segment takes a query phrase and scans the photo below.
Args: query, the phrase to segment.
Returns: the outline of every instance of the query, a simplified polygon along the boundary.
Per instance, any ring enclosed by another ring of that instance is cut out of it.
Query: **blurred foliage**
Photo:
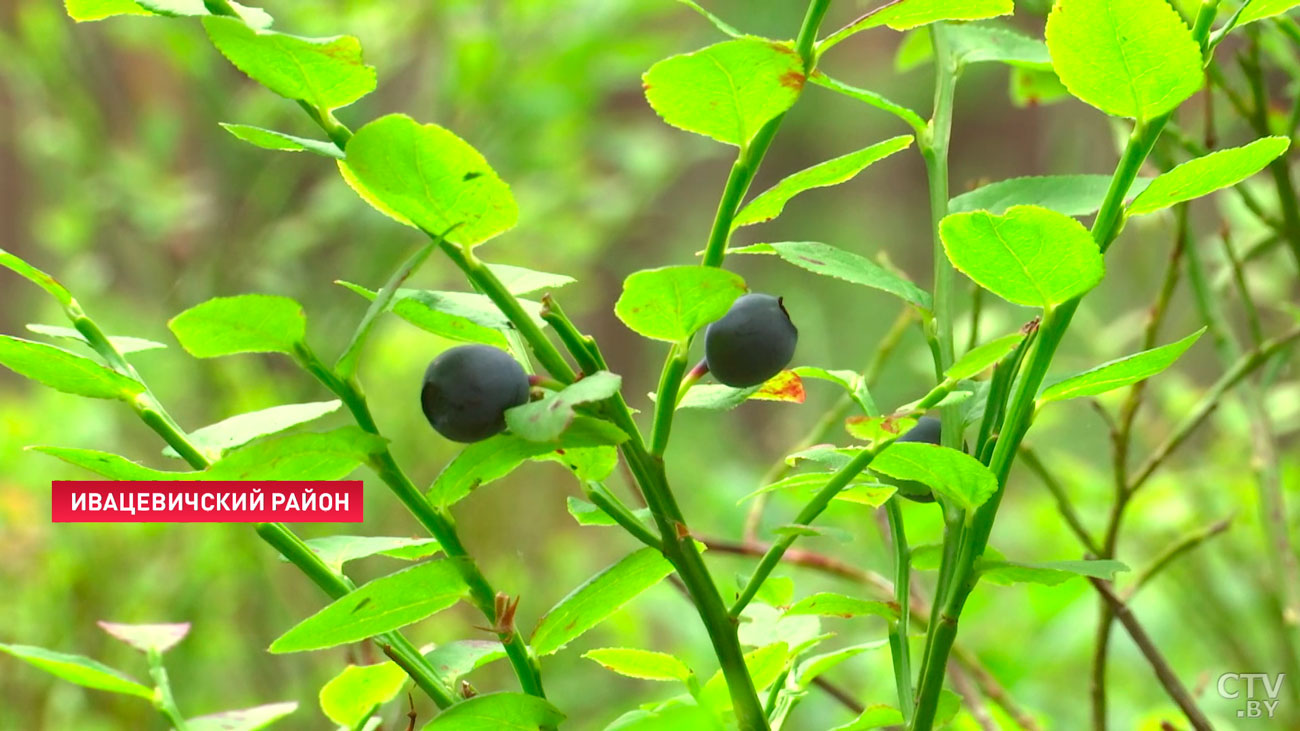
[[[170,342],[166,318],[213,295],[274,292],[303,301],[317,350],[332,352],[343,344],[366,303],[331,282],[344,278],[376,288],[421,238],[369,210],[318,157],[264,152],[237,141],[215,124],[225,120],[310,135],[297,109],[250,83],[213,52],[196,22],[131,19],[76,25],[50,0],[13,0],[0,10],[0,244],[59,276],[110,331]],[[626,330],[611,314],[623,276],[636,268],[689,260],[702,246],[730,160],[723,149],[663,126],[643,102],[640,74],[659,58],[713,42],[716,31],[686,7],[664,0],[448,0],[432,3],[274,1],[266,4],[279,26],[304,35],[356,34],[379,73],[379,91],[339,114],[352,124],[395,110],[448,126],[480,149],[515,190],[522,213],[519,229],[482,249],[487,258],[578,277],[560,296],[568,312],[598,338],[631,395],[651,391],[663,350]],[[144,676],[140,658],[95,629],[94,621],[193,622],[193,632],[168,658],[181,707],[195,714],[290,699],[303,706],[279,728],[318,729],[326,723],[314,700],[321,685],[364,649],[269,657],[268,642],[322,604],[320,595],[241,525],[51,525],[47,483],[85,475],[22,447],[40,443],[106,449],[164,467],[160,443],[124,410],[33,387],[4,371],[0,389],[0,639],[93,656]],[[1138,567],[1188,530],[1234,514],[1230,532],[1181,560],[1143,593],[1136,610],[1187,683],[1200,688],[1224,672],[1273,672],[1286,668],[1268,569],[1244,409],[1232,398],[1139,497],[1120,557]],[[576,487],[558,466],[537,464],[463,502],[456,515],[471,550],[502,590],[522,596],[518,621],[526,628],[571,588],[635,547],[621,532],[576,526],[563,504]],[[1097,600],[1086,582],[1058,587],[985,587],[975,593],[960,635],[1017,702],[1056,729],[1082,729]],[[1117,148],[1106,120],[1076,102],[1012,108],[1007,70],[985,65],[962,79],[953,147],[953,192],[1003,177],[1054,172],[1109,173]],[[728,414],[682,412],[672,453],[672,477],[693,529],[706,536],[739,537],[745,512],[735,504],[837,395],[815,383],[805,406],[754,402]],[[846,185],[800,197],[779,221],[739,232],[736,243],[815,239],[890,260],[919,282],[929,282],[930,241],[923,169],[915,155],[899,154]],[[663,583],[543,666],[551,697],[580,728],[599,728],[631,706],[666,694],[659,686],[602,672],[580,654],[593,647],[687,648],[684,659],[703,674],[714,668],[706,637],[671,584]],[[782,295],[801,330],[799,364],[860,369],[897,314],[889,295],[822,280],[764,257],[743,257],[736,264],[751,284]],[[193,361],[176,346],[134,360],[180,421],[191,429],[249,409],[326,398],[319,387],[274,356]],[[1133,222],[1107,263],[1110,274],[1082,311],[1055,368],[1066,373],[1136,350],[1145,314],[1173,237],[1171,216]],[[446,344],[389,317],[381,325],[359,374],[396,455],[420,484],[430,482],[455,449],[429,430],[416,404],[421,371]],[[62,684],[16,662],[0,661],[0,729],[161,729],[147,705]],[[901,132],[894,120],[813,89],[792,115],[754,186]],[[1080,402],[1045,411],[1032,436],[1094,530],[1103,525],[1112,497],[1106,424]],[[1077,559],[1082,554],[1035,477],[1022,469],[1014,475],[992,542],[1009,557],[1031,560]],[[826,60],[828,73],[924,110],[931,90],[926,68],[894,74],[895,35],[857,37]],[[1152,386],[1150,405],[1139,417],[1139,453],[1154,447],[1220,371],[1206,344]],[[1116,628],[1112,662],[1112,720],[1119,729],[1177,717],[1132,643]],[[836,505],[825,522],[852,531],[852,543],[817,537],[806,544],[887,576],[890,560],[872,516],[856,505]],[[919,332],[910,331],[874,392],[881,404],[908,402],[928,389],[930,360]],[[1292,368],[1267,402],[1283,441],[1283,482],[1290,498],[1300,491],[1300,393]],[[0,331],[21,334],[28,322],[57,323],[59,313],[40,292],[7,275],[0,279]],[[783,38],[799,23],[801,5],[730,0],[709,7],[746,30]],[[1297,301],[1295,266],[1277,246],[1249,268],[1250,285],[1261,302]],[[831,674],[857,698],[884,703],[894,692],[885,655],[866,654]],[[409,535],[418,528],[371,474],[366,473],[366,534]],[[1212,232],[1222,217],[1247,241],[1250,224],[1235,197],[1223,193],[1197,209],[1197,224]],[[410,629],[419,643],[456,640],[480,619],[464,608]],[[816,730],[847,721],[848,713],[825,694],[813,693],[791,724]],[[1019,327],[1025,312],[986,302],[982,337]],[[1201,325],[1184,287],[1176,294],[1166,333],[1188,333]],[[846,644],[884,637],[883,623],[827,620]],[[928,509],[907,509],[913,544],[938,541],[939,523]],[[786,567],[804,592],[861,589],[826,575]],[[417,276],[419,287],[464,287],[437,258]],[[710,556],[722,587],[750,570],[752,559]],[[473,676],[478,688],[514,687],[502,662]],[[1040,33],[1045,2],[1026,3],[1015,22]],[[1202,701],[1227,728],[1234,710],[1210,691]],[[836,3],[827,27],[852,19],[862,3]],[[768,512],[773,526],[798,505],[778,497]],[[359,580],[392,569],[376,558],[358,565]],[[304,536],[357,531],[357,526],[310,525]],[[404,704],[388,708],[389,728],[404,728]],[[1222,285],[1223,260],[1214,247],[1210,264]]]

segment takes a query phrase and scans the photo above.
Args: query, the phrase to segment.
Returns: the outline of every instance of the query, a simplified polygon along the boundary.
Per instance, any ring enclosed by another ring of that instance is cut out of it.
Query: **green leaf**
[[[518,218],[518,208],[510,189],[475,148],[447,129],[434,124],[421,125],[408,116],[393,114],[372,121],[357,131],[346,145],[346,166],[370,195],[417,227],[431,234],[446,234],[448,241],[470,246],[478,245],[514,227]]]
[[[776,682],[790,661],[790,651],[787,642],[775,642],[745,654],[744,659],[755,689],[761,691]],[[724,676],[719,670],[706,683],[698,697],[701,706],[712,709],[716,712],[723,713],[731,709],[733,705]]]
[[[453,558],[423,563],[374,580],[341,597],[287,631],[273,642],[268,650],[273,653],[286,653],[322,649],[361,640],[417,622],[453,605],[469,591]]]
[[[705,325],[724,317],[736,299],[746,292],[745,282],[739,275],[719,268],[696,266],[676,266],[635,272],[624,281],[622,294],[615,305],[615,314],[632,330],[648,338],[673,342],[685,340]]]
[[[186,351],[195,357],[206,358],[240,353],[273,352],[292,354],[305,337],[306,321],[301,305],[289,298],[275,295],[247,294],[211,299],[184,311],[170,320],[168,326]]]
[[[618,465],[618,449],[613,446],[597,446],[595,447],[570,447],[532,457],[534,462],[555,462],[570,470],[579,481],[604,481]],[[611,431],[612,438],[617,438]]]
[[[953,198],[950,202],[950,212],[957,213],[984,210],[1000,216],[1013,206],[1030,205],[1049,209],[1068,216],[1085,216],[1098,212],[1110,185],[1111,175],[1073,175],[1031,176],[1008,179],[988,184]],[[1129,196],[1140,194],[1151,182],[1151,178],[1136,178],[1130,189]]]
[[[1207,328],[1203,328],[1178,341],[1112,361],[1066,379],[1047,388],[1040,396],[1040,401],[1049,402],[1096,395],[1137,383],[1158,374],[1170,366],[1200,338]]]
[[[763,125],[792,107],[803,88],[805,78],[802,60],[789,45],[750,37],[715,44],[694,52],[670,57],[653,65],[642,77],[646,97],[650,105],[669,125],[707,136],[719,141],[745,148]]]
[[[771,188],[755,197],[737,213],[732,222],[732,229],[776,219],[780,215],[788,201],[799,194],[811,189],[836,185],[850,180],[872,164],[911,146],[913,139],[910,135],[901,135],[857,151],[823,162],[784,178]]]
[[[322,433],[300,433],[259,441],[232,451],[209,467],[203,474],[203,479],[224,480],[336,480],[344,478],[375,454],[385,450],[387,443],[386,439],[354,427],[345,427]]]
[[[525,730],[557,726],[566,716],[544,699],[529,695],[501,692],[477,696],[448,708],[423,727],[423,731],[501,731],[505,729]]]
[[[49,294],[65,307],[74,302],[71,294],[65,287],[51,276],[43,271],[34,267],[19,257],[0,248],[0,265],[9,269],[45,290]]]
[[[212,43],[235,67],[273,92],[290,99],[302,101],[319,110],[326,111],[349,105],[375,89],[376,82],[375,68],[363,63],[360,42],[354,37],[305,38],[266,30],[257,30],[236,19],[208,15],[201,20]]]
[[[1073,578],[1081,576],[1093,577],[1106,580],[1112,580],[1117,572],[1128,571],[1127,564],[1113,560],[1077,560],[1039,563],[1031,564],[1006,561],[980,561],[979,568],[981,577],[995,584],[1008,585],[1015,583],[1031,583],[1047,585],[1056,585]]]
[[[126,336],[106,336],[109,342],[119,353],[124,355],[132,353],[167,348],[165,344],[145,339]],[[74,328],[36,324],[27,324],[26,327],[29,331],[49,337],[76,341],[89,347],[89,344],[82,333]]]
[[[428,491],[428,496],[436,505],[449,506],[464,498],[476,488],[506,476],[526,461],[545,457],[560,449],[597,447],[617,445],[629,437],[609,423],[589,417],[578,417],[556,442],[545,443],[529,441],[512,434],[501,434],[466,447],[442,470]]]
[[[65,0],[65,10],[71,18],[79,22],[99,20],[108,17],[120,15],[151,15],[148,11],[130,0]]]
[[[483,640],[460,640],[440,645],[425,653],[425,657],[446,682],[452,683],[476,669],[507,656],[505,650],[500,642]]]
[[[909,281],[860,255],[819,242],[778,242],[731,249],[731,253],[748,253],[752,254],[775,253],[789,263],[819,275],[826,276],[888,292],[920,308],[928,310],[931,306],[931,296]]]
[[[859,32],[884,25],[898,31],[907,30],[936,22],[948,20],[965,21],[983,19],[1012,14],[1014,10],[1013,0],[901,0],[884,4],[830,35],[818,44],[817,52],[819,56],[831,47]]]
[[[725,731],[728,727],[723,726],[717,715],[699,706],[688,696],[682,695],[652,707],[643,707],[627,712],[605,727],[604,731]]]
[[[189,731],[257,731],[264,728],[296,711],[298,706],[297,702],[280,702],[246,709],[227,711],[190,719],[185,722]]]
[[[253,126],[230,123],[219,123],[221,127],[237,138],[263,149],[281,151],[309,151],[324,156],[340,159],[344,157],[343,151],[331,142],[301,137]]]
[[[1281,15],[1300,5],[1300,0],[1249,0],[1237,21],[1237,26],[1264,19]]]
[[[848,659],[862,653],[888,646],[887,639],[870,642],[851,646],[809,657],[799,664],[793,672],[796,684],[800,687],[807,687],[816,678]]]
[[[488,264],[487,266],[509,292],[517,296],[533,293],[538,291],[558,289],[576,282],[574,278],[564,275],[538,271],[516,266],[504,264]]]
[[[1201,51],[1184,21],[1166,0],[1058,0],[1047,19],[1046,38],[1057,75],[1072,95],[1110,115],[1148,120],[1169,112],[1199,89],[1203,80]]]
[[[342,572],[345,564],[351,561],[376,555],[382,555],[403,560],[414,560],[431,556],[439,552],[441,548],[437,541],[431,538],[409,538],[335,535],[309,539],[305,541],[309,548],[327,565],[335,571]]]
[[[1291,141],[1285,137],[1274,136],[1261,138],[1244,146],[1217,151],[1181,164],[1156,178],[1128,207],[1127,212],[1130,216],[1144,215],[1195,199],[1221,189],[1235,185],[1254,175],[1287,150]]]
[[[863,731],[885,727],[902,726],[905,722],[901,712],[894,708],[883,704],[874,704],[869,706],[852,722],[835,727],[830,731]]]
[[[848,618],[866,615],[880,616],[889,619],[897,619],[899,615],[898,607],[879,601],[866,600],[835,593],[824,592],[812,595],[797,602],[786,610],[785,615],[807,615]]]
[[[486,295],[459,292],[406,289],[397,289],[387,308],[411,324],[433,334],[460,342],[481,343],[507,349],[509,344],[504,334],[515,328]],[[534,301],[519,299],[521,305],[538,326],[546,326],[540,317],[541,304]],[[348,282],[338,281],[340,285],[372,301],[377,296],[374,291]]]
[[[1043,71],[1016,67],[1011,69],[1009,95],[1014,106],[1021,108],[1032,107],[1056,103],[1070,96],[1068,91],[1058,78],[1054,70]]]
[[[617,393],[621,385],[621,376],[605,371],[600,371],[586,376],[558,392],[549,393],[541,399],[505,411],[505,420],[511,431],[518,436],[533,442],[549,442],[558,438],[569,426],[576,416],[574,407],[581,404],[603,401]]]
[[[685,682],[692,674],[691,669],[675,657],[666,653],[627,648],[606,648],[589,650],[583,657],[593,661],[614,672],[629,677],[647,680]]]
[[[115,454],[94,450],[45,446],[33,446],[28,449],[46,454],[113,480],[168,480],[201,479],[202,472],[175,472],[154,470]]]
[[[61,653],[33,646],[0,644],[0,650],[62,679],[88,688],[152,699],[154,690],[137,682],[128,675],[86,657]]]
[[[614,526],[618,524],[610,516],[597,506],[589,502],[571,496],[566,499],[566,506],[568,511],[578,524],[584,526]],[[644,522],[650,520],[651,514],[649,510],[644,508],[631,511],[636,517]]]
[[[814,84],[861,102],[897,117],[919,132],[926,127],[926,122],[912,109],[896,103],[873,91],[852,86],[828,76],[819,69],[814,71],[810,79]]]
[[[994,494],[998,485],[996,477],[986,467],[973,457],[953,449],[919,442],[896,442],[884,449],[869,465],[873,471],[898,479],[919,482],[948,498],[961,508],[969,511],[980,506]]]
[[[1089,232],[1077,220],[1047,209],[1030,206],[1014,206],[1000,217],[981,211],[948,215],[941,223],[940,232],[945,250],[953,265],[982,287],[1012,303],[1045,308],[1065,302],[1089,290],[1101,281],[1105,271],[1101,253]]]
[[[953,58],[960,66],[984,63],[1001,63],[1017,68],[1052,72],[1051,58],[1044,42],[1009,29],[987,24],[954,24],[947,27],[947,38]],[[933,53],[929,34],[924,29],[911,32],[905,44],[906,52],[900,47],[898,64],[901,70],[907,70],[930,59]]]
[[[99,20],[105,18],[120,15],[199,16],[210,14],[202,0],[142,0],[135,2],[128,0],[65,0],[65,6],[70,17],[79,22]],[[271,16],[259,8],[251,8],[232,1],[229,5],[247,25],[259,28],[269,27],[272,22]]]
[[[276,434],[298,425],[311,421],[338,410],[342,402],[337,400],[283,405],[237,415],[201,428],[189,434],[189,441],[200,450],[219,457],[225,452],[264,436]],[[164,456],[179,457],[170,446],[163,450]]]
[[[762,494],[784,490],[792,490],[810,494],[817,492],[825,486],[836,473],[832,471],[804,473],[792,475],[760,488],[743,497],[738,503],[742,503]],[[848,483],[837,497],[844,497],[852,491],[856,491],[852,501],[877,507],[882,504],[895,492],[894,488],[886,486],[860,474]]]
[[[1000,361],[1023,341],[1026,333],[1018,332],[994,340],[974,348],[965,354],[945,372],[945,378],[954,381],[959,381],[972,378]]]
[[[0,364],[18,374],[63,392],[86,397],[130,401],[144,392],[144,386],[136,380],[120,374],[94,361],[54,346],[0,334]]]
[[[98,621],[97,624],[108,634],[138,650],[146,653],[153,652],[164,653],[181,641],[189,633],[190,623],[152,624],[126,624]]]
[[[552,654],[611,615],[625,604],[647,589],[661,581],[672,572],[672,565],[654,548],[644,548],[629,555],[594,576],[573,591],[543,616],[531,638],[533,649],[540,656]]]
[[[407,676],[403,670],[392,661],[363,667],[349,664],[322,687],[319,693],[319,700],[322,711],[333,722],[351,730],[369,717],[376,707],[396,697],[406,683]]]

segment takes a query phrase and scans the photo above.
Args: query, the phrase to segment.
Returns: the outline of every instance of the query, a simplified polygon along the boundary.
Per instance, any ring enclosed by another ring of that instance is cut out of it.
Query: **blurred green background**
[[[158,339],[172,347],[133,356],[137,367],[182,424],[193,429],[239,412],[328,397],[285,358],[253,356],[198,361],[185,356],[165,328],[168,317],[212,296],[251,292],[283,293],[305,304],[316,350],[337,353],[367,303],[332,283],[341,278],[376,287],[422,238],[370,210],[318,156],[262,151],[233,139],[216,122],[238,122],[312,136],[298,109],[245,79],[216,53],[194,21],[132,18],[76,25],[50,0],[0,2],[0,244],[59,277],[109,332]],[[266,2],[280,30],[305,35],[355,34],[379,73],[379,90],[338,115],[351,126],[395,110],[448,126],[481,150],[513,188],[521,209],[520,227],[479,250],[486,259],[574,275],[580,282],[557,293],[570,315],[600,340],[633,405],[645,410],[664,352],[624,328],[611,313],[624,276],[638,268],[688,262],[703,245],[732,150],[662,125],[641,97],[640,74],[656,60],[719,40],[713,27],[670,0],[442,0],[430,3]],[[194,623],[190,636],[167,657],[179,704],[190,715],[292,699],[302,704],[282,729],[326,729],[314,694],[357,650],[271,656],[269,641],[324,603],[316,590],[242,525],[51,525],[48,481],[87,475],[23,447],[41,444],[103,449],[172,469],[155,436],[123,409],[46,390],[0,371],[0,640],[86,654],[143,677],[143,659],[96,629],[94,621]],[[1212,686],[1220,673],[1286,670],[1258,510],[1245,412],[1230,399],[1141,495],[1120,545],[1120,559],[1139,567],[1187,530],[1235,514],[1232,529],[1164,573],[1134,607],[1181,677],[1229,729],[1237,706],[1218,699]],[[621,532],[577,526],[564,508],[577,485],[556,465],[531,465],[461,502],[456,514],[467,544],[499,589],[522,596],[518,618],[524,629],[583,579],[636,547]],[[973,597],[960,636],[1016,701],[1053,729],[1083,729],[1097,600],[1086,582],[1052,588],[984,586]],[[952,163],[953,192],[1005,177],[1056,172],[1110,173],[1115,161],[1115,131],[1103,116],[1077,102],[1016,108],[1009,101],[1006,68],[973,67],[959,89]],[[670,450],[671,478],[696,532],[738,540],[746,509],[735,505],[837,397],[827,384],[810,383],[807,404],[750,403],[731,413],[683,412]],[[890,260],[923,285],[929,282],[930,237],[924,171],[910,150],[876,165],[848,184],[802,196],[774,223],[742,230],[735,243],[812,239]],[[585,649],[619,645],[678,652],[706,678],[715,668],[705,635],[684,598],[664,582],[559,654],[542,660],[548,691],[576,729],[599,728],[636,704],[672,695],[664,686],[618,677],[579,657]],[[765,257],[737,257],[732,264],[755,289],[781,294],[801,331],[796,364],[861,369],[899,311],[890,296],[807,274]],[[1171,220],[1156,217],[1132,224],[1108,261],[1109,277],[1088,300],[1056,364],[1063,374],[1133,351],[1172,239]],[[456,450],[429,429],[416,404],[421,371],[448,344],[389,317],[377,332],[360,371],[381,427],[417,483],[428,484]],[[0,659],[0,729],[162,729],[145,702],[76,688],[5,656]],[[812,86],[788,119],[754,187],[759,191],[785,174],[906,131],[893,119]],[[1081,401],[1043,413],[1030,441],[1054,465],[1090,527],[1101,529],[1112,496],[1106,425]],[[1023,468],[1014,475],[992,543],[1010,557],[1029,561],[1082,556],[1043,487]],[[929,108],[929,69],[894,72],[898,35],[882,31],[856,36],[824,61],[827,72],[920,109]],[[1116,628],[1111,653],[1113,727],[1149,728],[1179,718],[1129,638]],[[1222,369],[1204,342],[1152,386],[1151,406],[1139,418],[1139,455],[1158,442]],[[860,506],[836,505],[825,522],[851,531],[852,542],[813,537],[803,545],[888,576],[890,563],[874,516]],[[914,327],[882,374],[875,399],[891,407],[921,396],[931,384],[928,351]],[[367,471],[365,526],[301,525],[302,534],[413,535],[419,528]],[[0,331],[26,337],[26,323],[62,324],[59,310],[42,292],[0,271]],[[1300,489],[1300,388],[1293,369],[1271,393],[1289,498]],[[804,4],[717,0],[708,7],[747,31],[785,39],[798,27]],[[893,690],[886,652],[858,656],[829,677],[865,703],[891,702]],[[1294,266],[1280,247],[1248,270],[1258,297],[1296,302]],[[480,636],[480,618],[463,606],[409,629],[417,644]],[[852,717],[826,694],[814,690],[787,727],[824,730]],[[825,619],[829,647],[885,637],[883,621]],[[827,589],[865,595],[863,586],[786,567],[800,596]],[[1020,326],[1028,312],[990,302],[981,329],[989,337]],[[913,544],[938,540],[939,515],[925,506],[906,507]],[[725,594],[755,559],[713,554],[710,563]],[[465,289],[448,263],[435,259],[416,276],[420,287]],[[1201,326],[1181,288],[1163,342]],[[1199,225],[1242,218],[1223,194],[1197,210]],[[478,690],[515,688],[507,666],[501,662],[472,676]],[[767,529],[787,521],[799,504],[779,495],[768,509]],[[1039,35],[1043,3],[1026,2],[1014,22]],[[354,577],[365,580],[396,568],[387,558],[353,564]],[[854,18],[867,3],[835,2],[827,28]],[[387,710],[387,728],[406,728],[402,702]],[[338,413],[314,429],[346,423]]]

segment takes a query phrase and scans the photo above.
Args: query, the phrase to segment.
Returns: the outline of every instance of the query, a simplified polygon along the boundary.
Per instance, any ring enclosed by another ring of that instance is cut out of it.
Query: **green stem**
[[[471,601],[492,625],[503,645],[522,687],[526,693],[545,698],[538,663],[515,626],[499,624],[502,618],[497,610],[497,594],[461,542],[452,517],[448,512],[431,504],[400,467],[388,449],[384,449],[371,457],[371,466],[393,493],[425,529],[436,539],[469,588]],[[343,380],[327,367],[305,343],[300,343],[294,355],[302,367],[342,400],[360,427],[366,432],[381,436],[364,394],[354,379]]]
[[[890,622],[889,635],[897,693],[904,722],[910,720],[913,710],[913,695],[909,640],[911,555],[906,537],[899,497],[895,496],[886,501],[886,508],[895,560],[895,602],[898,606],[899,618]]]
[[[661,375],[655,406],[650,445],[651,454],[656,457],[662,457],[667,447],[674,415],[678,402],[678,397],[688,365],[689,340],[675,344],[671,348]]]
[[[1271,162],[1268,167],[1277,191],[1282,218],[1284,239],[1292,252],[1298,266],[1300,266],[1300,204],[1297,200],[1297,192],[1290,170],[1290,151],[1288,150]],[[1248,117],[1257,135],[1264,136],[1272,134],[1269,122],[1269,98],[1258,56],[1258,42],[1253,37],[1247,54],[1242,55],[1240,64],[1243,72],[1249,82],[1253,99],[1253,106]]]
[[[167,673],[162,661],[162,655],[158,650],[152,649],[147,652],[150,674],[155,683],[154,694],[154,705],[162,715],[166,717],[176,731],[188,731],[188,724],[177,705],[171,689]]]

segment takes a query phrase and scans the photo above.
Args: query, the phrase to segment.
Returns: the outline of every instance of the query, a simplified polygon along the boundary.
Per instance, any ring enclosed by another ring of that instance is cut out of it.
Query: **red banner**
[[[155,523],[296,522],[362,522],[363,497],[362,480],[347,481],[52,481],[52,521],[56,523],[100,523],[123,522]]]

